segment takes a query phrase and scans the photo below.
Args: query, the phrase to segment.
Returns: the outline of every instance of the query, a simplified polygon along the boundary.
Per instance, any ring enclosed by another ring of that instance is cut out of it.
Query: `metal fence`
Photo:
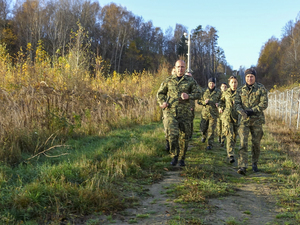
[[[300,124],[300,117],[299,119],[300,113],[300,87],[295,87],[295,88],[288,90],[282,91],[284,92],[277,91],[268,93],[268,100],[269,98],[268,106],[267,110],[264,112],[268,115],[278,120],[282,120],[285,124],[289,125],[289,127],[298,129]]]

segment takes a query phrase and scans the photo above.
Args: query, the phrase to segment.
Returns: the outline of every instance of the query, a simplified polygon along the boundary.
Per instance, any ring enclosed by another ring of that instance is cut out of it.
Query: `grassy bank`
[[[112,213],[123,209],[132,205],[137,199],[126,196],[126,192],[132,191],[138,193],[142,191],[141,184],[149,184],[162,178],[165,164],[170,157],[161,151],[163,144],[163,134],[161,126],[156,123],[142,126],[134,126],[125,130],[110,131],[105,138],[93,137],[67,141],[69,148],[58,148],[48,153],[48,158],[44,155],[27,161],[14,168],[3,165],[0,168],[0,210],[1,214],[0,219],[1,223],[16,224],[23,222],[51,223],[56,224],[62,221],[73,221],[80,217],[96,212]],[[51,155],[61,155],[52,159]]]

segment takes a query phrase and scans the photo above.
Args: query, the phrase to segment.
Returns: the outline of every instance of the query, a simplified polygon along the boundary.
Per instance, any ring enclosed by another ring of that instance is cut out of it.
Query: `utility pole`
[[[191,34],[184,33],[185,38],[186,37],[188,36],[187,45],[188,43],[188,51],[187,56],[188,56],[187,71],[185,72],[189,73],[192,73],[193,71],[191,69],[191,56],[190,51],[191,39],[190,41],[191,37]]]

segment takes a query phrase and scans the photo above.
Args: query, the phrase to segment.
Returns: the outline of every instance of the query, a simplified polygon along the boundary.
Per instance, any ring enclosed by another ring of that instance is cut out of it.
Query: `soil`
[[[279,210],[275,205],[274,201],[270,194],[270,190],[266,185],[253,183],[244,184],[238,189],[234,195],[209,200],[208,205],[208,210],[200,216],[196,214],[194,216],[202,219],[203,223],[201,224],[212,225],[237,224],[250,225],[259,225],[274,224],[275,217]],[[174,216],[176,212],[174,210],[181,213],[185,210],[193,211],[193,209],[184,209],[183,205],[179,203],[175,203],[166,193],[166,192],[170,186],[184,181],[184,177],[181,176],[180,169],[179,167],[177,171],[168,171],[165,179],[158,183],[144,187],[149,190],[150,197],[143,198],[140,203],[136,208],[126,209],[122,215],[115,215],[112,220],[108,221],[104,216],[101,220],[101,224],[138,224],[153,225],[170,224],[171,216]],[[251,176],[268,176],[265,174],[261,173],[257,173]],[[150,216],[146,218],[139,218],[139,215],[148,215]]]

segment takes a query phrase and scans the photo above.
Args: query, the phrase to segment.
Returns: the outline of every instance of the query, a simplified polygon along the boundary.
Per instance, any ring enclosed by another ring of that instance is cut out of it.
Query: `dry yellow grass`
[[[163,67],[156,75],[145,71],[131,74],[119,74],[115,72],[109,77],[104,77],[101,58],[96,58],[97,66],[93,77],[84,64],[74,67],[74,50],[68,55],[51,60],[44,50],[41,41],[35,53],[35,61],[31,63],[29,56],[32,50],[29,43],[26,52],[20,50],[14,62],[7,53],[4,46],[0,45],[0,133],[1,137],[0,144],[0,161],[18,162],[23,151],[34,155],[54,143],[52,142],[44,143],[50,135],[55,134],[55,142],[61,142],[73,135],[103,135],[113,128],[124,127],[134,124],[160,120],[160,111],[157,106],[155,94],[161,81],[168,75],[167,67]]]

